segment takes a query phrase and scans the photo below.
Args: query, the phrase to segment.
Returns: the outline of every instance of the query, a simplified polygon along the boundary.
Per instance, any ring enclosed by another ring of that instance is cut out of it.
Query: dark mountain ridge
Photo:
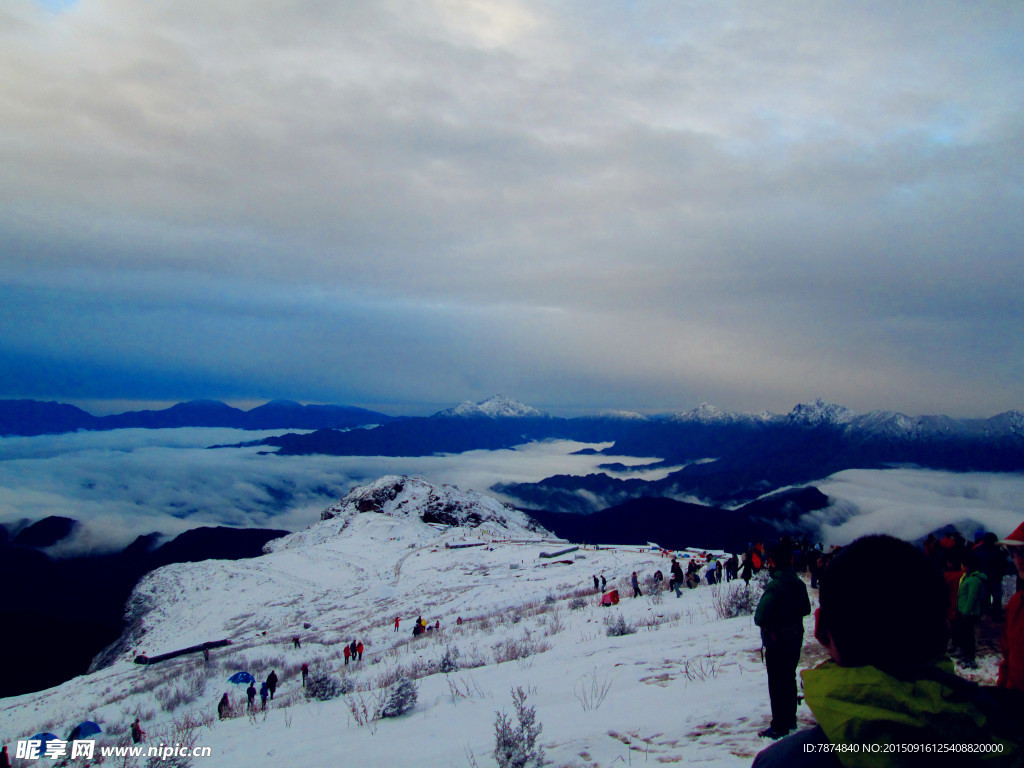
[[[880,411],[859,415],[844,407],[819,401],[798,405],[786,416],[723,413],[706,405],[685,414],[660,418],[605,416],[565,419],[543,415],[487,416],[472,408],[454,409],[429,417],[404,419],[367,430],[344,432],[326,429],[309,434],[288,434],[259,441],[283,455],[309,454],[414,456],[507,448],[537,440],[561,439],[592,443],[611,442],[600,454],[659,458],[650,467],[679,467],[657,482],[617,478],[606,472],[583,477],[553,476],[538,483],[497,485],[492,489],[516,499],[527,507],[586,514],[642,496],[693,497],[710,504],[736,506],[779,488],[812,482],[845,469],[873,469],[904,465],[955,471],[1024,472],[1024,412],[1010,411],[988,419],[954,419],[942,416],[911,417]]]
[[[245,412],[217,400],[197,400],[175,404],[167,409],[134,411],[105,416],[94,416],[72,405],[31,400],[0,400],[0,435],[30,436],[62,433],[80,430],[95,431],[129,428],[221,427],[252,430],[275,429],[346,429],[395,421],[396,417],[356,407],[339,405],[302,405],[293,401],[274,400]]]
[[[159,534],[143,535],[120,553],[53,559],[42,550],[71,534],[77,523],[69,518],[45,518],[22,530],[12,538],[6,528],[0,539],[0,582],[5,586],[0,598],[3,658],[14,660],[0,677],[0,698],[47,688],[87,671],[94,656],[119,637],[122,632],[125,604],[133,587],[144,574],[163,565],[207,559],[239,559],[259,556],[266,542],[289,532],[280,530],[209,527],[190,530],[158,546]]]
[[[640,544],[651,542],[667,549],[711,549],[742,553],[752,541],[776,541],[782,534],[816,536],[818,531],[802,522],[803,515],[829,506],[829,499],[815,487],[801,487],[778,492],[736,509],[725,509],[684,502],[664,497],[645,497],[635,498],[588,515],[531,510],[526,512],[541,525],[561,537],[574,542],[597,544]]]

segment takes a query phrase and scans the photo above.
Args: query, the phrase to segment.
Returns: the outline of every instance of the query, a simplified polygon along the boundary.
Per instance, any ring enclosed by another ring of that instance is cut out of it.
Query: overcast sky
[[[726,409],[782,411],[819,396],[854,408],[985,416],[1024,405],[1024,2],[630,2],[479,0],[338,1],[0,0],[0,395],[82,403],[218,398],[241,405],[279,397],[419,414],[500,392],[558,415],[610,408],[681,411],[707,400]]]

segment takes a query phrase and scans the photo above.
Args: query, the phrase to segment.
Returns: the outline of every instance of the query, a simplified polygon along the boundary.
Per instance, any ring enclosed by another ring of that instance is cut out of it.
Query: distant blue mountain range
[[[0,435],[16,435],[27,436],[62,433],[83,430],[95,431],[128,428],[222,427],[253,430],[274,429],[343,429],[392,422],[396,417],[360,408],[340,405],[303,405],[289,400],[274,400],[245,412],[216,400],[196,400],[177,404],[166,409],[134,411],[105,416],[95,416],[73,405],[32,400],[0,400]]]
[[[612,444],[594,453],[611,456],[658,457],[650,467],[672,470],[661,480],[622,479],[612,463],[601,473],[584,476],[552,476],[538,483],[501,485],[493,488],[532,509],[586,514],[643,497],[692,497],[716,506],[736,506],[789,486],[809,483],[843,470],[910,466],[957,471],[1024,472],[1024,412],[1014,410],[986,419],[957,419],[944,416],[910,416],[885,410],[858,414],[843,406],[819,401],[798,405],[787,415],[726,413],[706,403],[684,413],[654,417],[619,412],[576,418],[558,418],[499,395],[478,403],[465,403],[427,417],[401,418],[349,406],[306,405],[278,399],[246,412],[216,401],[196,400],[157,411],[137,411],[98,418],[70,405],[24,400],[0,400],[0,435],[41,435],[84,429],[199,427],[313,430],[276,436],[244,444],[266,446],[280,455],[417,456],[510,448],[534,441],[558,439]]]

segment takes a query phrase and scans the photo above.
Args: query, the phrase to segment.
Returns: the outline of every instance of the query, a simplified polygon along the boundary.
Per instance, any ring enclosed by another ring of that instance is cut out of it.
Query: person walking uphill
[[[273,669],[265,682],[266,683],[270,699],[273,700],[275,691],[278,683],[278,677]]]
[[[806,588],[792,567],[792,552],[788,544],[780,543],[771,552],[769,563],[772,575],[756,608],[754,622],[761,629],[772,714],[770,726],[758,734],[763,737],[777,739],[796,728],[797,694],[796,671],[803,642],[803,618],[810,613],[810,604]]]
[[[631,585],[633,589],[633,597],[643,596],[639,586],[638,576],[636,571],[633,571],[631,577]]]
[[[1021,731],[1003,717],[1013,712],[1012,704],[990,706],[989,692],[955,675],[946,657],[948,591],[939,570],[923,551],[892,536],[866,536],[843,548],[826,567],[819,586],[820,607],[816,613],[815,638],[827,648],[831,660],[802,672],[805,700],[818,724],[771,744],[756,757],[752,768],[947,768],[1020,766],[1022,759]],[[900,563],[899,589],[894,589],[892,571],[878,565]]]

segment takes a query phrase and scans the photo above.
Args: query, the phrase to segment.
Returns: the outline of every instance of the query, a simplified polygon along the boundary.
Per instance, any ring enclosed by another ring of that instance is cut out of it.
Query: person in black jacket
[[[217,706],[218,718],[222,720],[229,718],[232,714],[230,701],[228,693],[224,693]]]
[[[273,669],[266,681],[267,686],[270,698],[272,700],[274,699],[274,695],[278,682],[278,677]]]
[[[773,574],[755,610],[755,624],[761,628],[762,642],[764,648],[772,715],[771,725],[758,734],[763,737],[777,739],[796,729],[797,694],[796,671],[803,643],[803,617],[810,614],[810,604],[806,587],[792,568],[792,552],[788,543],[782,542],[771,551],[768,564]]]

